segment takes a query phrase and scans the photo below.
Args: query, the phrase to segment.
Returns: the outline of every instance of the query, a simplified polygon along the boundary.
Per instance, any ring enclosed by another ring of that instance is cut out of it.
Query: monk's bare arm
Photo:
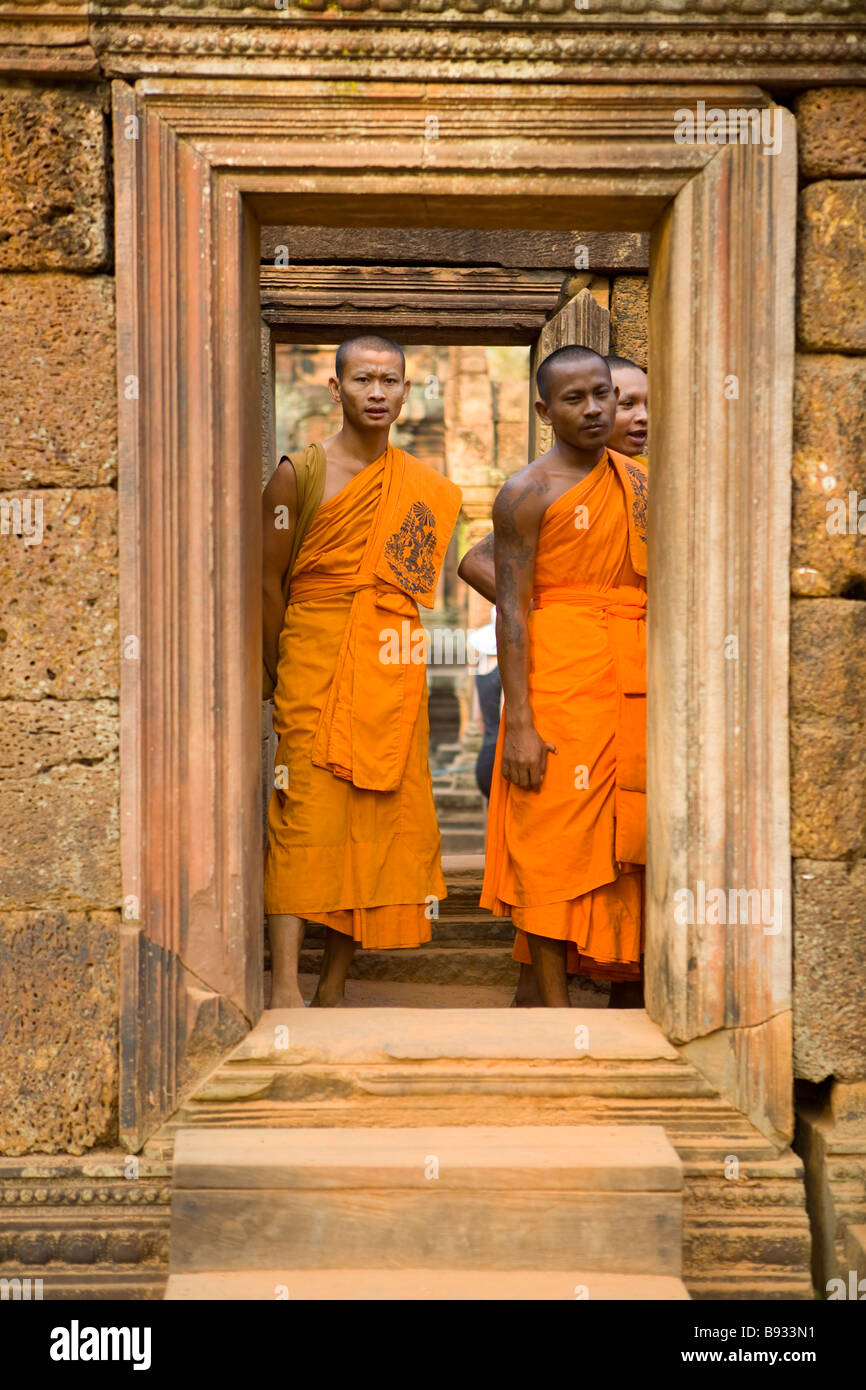
[[[502,488],[494,505],[495,587],[497,606],[496,630],[498,661],[505,698],[505,730],[501,771],[506,779],[521,787],[538,790],[542,784],[548,752],[556,752],[554,745],[544,741],[535,728],[529,697],[530,652],[527,617],[530,611],[539,526],[547,503],[546,486],[539,477],[524,478],[518,475]]]
[[[262,501],[263,563],[263,653],[264,663],[272,680],[276,682],[280,632],[282,628],[285,608],[282,585],[289,564],[297,520],[297,487],[294,469],[288,458],[283,458],[264,489]]]
[[[492,604],[496,603],[495,584],[494,538],[494,532],[491,532],[467,552],[458,567],[458,575],[468,584]]]

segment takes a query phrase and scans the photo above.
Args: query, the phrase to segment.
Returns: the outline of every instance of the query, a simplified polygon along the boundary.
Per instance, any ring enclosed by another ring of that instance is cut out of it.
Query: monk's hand
[[[503,747],[502,772],[505,779],[517,786],[536,791],[540,789],[546,768],[548,754],[556,754],[557,750],[554,745],[542,739],[535,728],[531,726],[506,731]]]

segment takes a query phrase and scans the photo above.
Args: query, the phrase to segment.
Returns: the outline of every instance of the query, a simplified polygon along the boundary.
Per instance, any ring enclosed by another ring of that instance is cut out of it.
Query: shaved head
[[[342,380],[348,356],[353,349],[358,349],[392,353],[399,358],[401,366],[401,375],[405,377],[405,357],[403,351],[396,342],[385,336],[374,334],[365,334],[355,336],[342,342],[338,348],[335,361],[335,373],[338,380]]]
[[[559,367],[586,365],[593,363],[601,365],[609,376],[610,370],[607,359],[590,348],[577,345],[569,345],[555,351],[543,360],[536,371],[536,388],[541,399],[548,403],[553,375]]]
[[[640,371],[644,370],[639,364],[630,359],[611,354],[605,357],[605,361],[612,370],[617,369],[634,369]]]
[[[648,423],[647,408],[648,388],[647,377],[642,367],[630,359],[610,354],[606,359],[618,392],[617,415],[609,442],[610,448],[629,457],[645,455],[648,436]]]

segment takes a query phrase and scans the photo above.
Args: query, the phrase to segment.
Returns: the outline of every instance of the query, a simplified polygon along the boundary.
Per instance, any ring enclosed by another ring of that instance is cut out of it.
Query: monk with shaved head
[[[648,385],[646,373],[639,365],[630,359],[615,355],[607,355],[604,359],[609,366],[614,392],[617,398],[617,410],[608,448],[630,458],[636,458],[645,464],[648,438]],[[495,605],[494,534],[493,530],[469,550],[461,563],[459,573],[467,583]]]
[[[498,655],[505,700],[490,798],[482,906],[512,918],[518,930],[514,957],[531,965],[542,1005],[568,1007],[567,974],[577,972],[612,981],[612,1005],[640,1003],[645,848],[646,564],[646,466],[609,447],[617,416],[617,394],[607,361],[589,349],[568,346],[550,355],[538,368],[536,412],[553,429],[553,448],[511,477],[498,494],[493,511]]]
[[[277,751],[268,820],[264,894],[273,962],[272,1009],[304,1005],[298,984],[298,961],[306,919],[324,926],[326,941],[314,1006],[333,1007],[343,1003],[345,979],[356,945],[380,949],[417,946],[431,938],[432,904],[445,895],[429,765],[425,637],[417,605],[433,607],[437,578],[461,503],[460,490],[434,469],[391,445],[388,435],[408,396],[404,354],[395,341],[366,333],[340,344],[328,390],[343,411],[339,432],[281,460],[263,496],[263,646],[265,695],[273,693]]]
[[[617,398],[617,413],[608,447],[628,457],[645,460],[648,437],[648,385],[646,373],[639,365],[630,359],[612,354],[606,356]]]

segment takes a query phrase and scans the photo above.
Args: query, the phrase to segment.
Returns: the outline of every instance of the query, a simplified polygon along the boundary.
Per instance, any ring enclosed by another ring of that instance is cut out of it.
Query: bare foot
[[[324,995],[323,996],[318,989],[311,1002],[310,1007],[325,1008],[333,1008],[348,1007],[344,996]]]
[[[306,1007],[306,1003],[299,988],[286,987],[280,990],[274,989],[268,1006],[270,1010],[280,1010]]]
[[[515,1008],[543,1007],[543,1001],[540,994],[533,966],[522,963],[517,986],[510,1007]]]
[[[538,994],[532,997],[522,997],[519,989],[517,989],[509,1007],[514,1008],[526,1008],[543,1007],[543,1002]]]

